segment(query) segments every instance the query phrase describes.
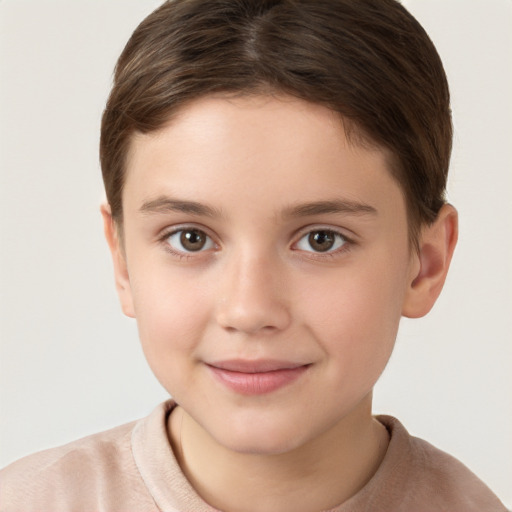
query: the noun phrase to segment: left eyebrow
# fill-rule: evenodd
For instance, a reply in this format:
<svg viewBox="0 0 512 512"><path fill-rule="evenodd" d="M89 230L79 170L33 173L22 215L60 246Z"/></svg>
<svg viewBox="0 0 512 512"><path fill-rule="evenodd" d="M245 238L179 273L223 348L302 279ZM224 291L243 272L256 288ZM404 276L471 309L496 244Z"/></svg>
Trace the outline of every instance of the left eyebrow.
<svg viewBox="0 0 512 512"><path fill-rule="evenodd" d="M285 209L283 212L283 217L304 217L325 214L334 214L363 215L377 215L378 211L372 206L367 204L349 200L342 200L337 199L333 200L312 202L295 205Z"/></svg>
<svg viewBox="0 0 512 512"><path fill-rule="evenodd" d="M190 214L198 216L213 217L220 217L221 215L219 211L212 207L204 204L193 201L176 199L166 196L161 196L154 199L144 202L140 208L141 213L163 213L178 212Z"/></svg>

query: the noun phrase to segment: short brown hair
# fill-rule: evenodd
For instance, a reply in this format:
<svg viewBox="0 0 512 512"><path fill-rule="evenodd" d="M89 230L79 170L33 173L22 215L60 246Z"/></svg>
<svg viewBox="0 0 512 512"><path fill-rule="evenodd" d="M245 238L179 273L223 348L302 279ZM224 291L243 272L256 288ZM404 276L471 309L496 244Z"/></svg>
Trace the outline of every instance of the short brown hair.
<svg viewBox="0 0 512 512"><path fill-rule="evenodd" d="M406 200L410 230L414 239L421 224L433 222L443 204L452 142L452 129L447 80L439 55L425 31L406 9L395 0L169 0L143 20L130 38L117 63L112 90L102 119L100 157L107 197L115 222L122 223L122 195L126 157L133 132L153 132L164 126L176 110L194 99L213 93L242 93L281 92L332 108L366 140L389 150L392 156L391 171L400 185Z"/></svg>

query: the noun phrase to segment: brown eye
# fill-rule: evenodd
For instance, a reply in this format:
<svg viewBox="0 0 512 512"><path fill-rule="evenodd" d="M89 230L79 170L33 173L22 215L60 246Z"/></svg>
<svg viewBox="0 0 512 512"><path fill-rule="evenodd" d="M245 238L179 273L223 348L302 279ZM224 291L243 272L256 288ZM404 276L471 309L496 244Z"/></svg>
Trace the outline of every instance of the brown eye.
<svg viewBox="0 0 512 512"><path fill-rule="evenodd" d="M317 231L309 234L308 239L309 244L314 251L323 252L330 250L334 246L335 240L335 236L333 232L327 231Z"/></svg>
<svg viewBox="0 0 512 512"><path fill-rule="evenodd" d="M212 248L214 245L210 237L200 230L196 229L184 229L172 233L167 239L167 241L171 247L179 252L197 252Z"/></svg>
<svg viewBox="0 0 512 512"><path fill-rule="evenodd" d="M315 230L308 233L301 238L296 245L298 249L303 251L320 253L325 252L332 252L342 247L347 241L345 237L339 233L331 230L319 229L320 230Z"/></svg>
<svg viewBox="0 0 512 512"><path fill-rule="evenodd" d="M196 251L201 250L204 246L206 242L206 236L203 232L196 230L191 230L187 231L181 231L180 241L183 248L189 251Z"/></svg>

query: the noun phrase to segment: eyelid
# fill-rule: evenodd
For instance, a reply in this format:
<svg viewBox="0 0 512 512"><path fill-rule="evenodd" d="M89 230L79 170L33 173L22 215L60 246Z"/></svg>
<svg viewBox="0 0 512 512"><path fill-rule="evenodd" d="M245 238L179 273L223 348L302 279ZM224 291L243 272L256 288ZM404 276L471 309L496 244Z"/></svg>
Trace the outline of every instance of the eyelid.
<svg viewBox="0 0 512 512"><path fill-rule="evenodd" d="M157 238L164 238L173 234L180 231L188 230L195 230L202 231L212 239L216 239L217 237L212 231L211 229L201 224L193 222L185 222L176 224L169 225L161 229L157 235Z"/></svg>
<svg viewBox="0 0 512 512"><path fill-rule="evenodd" d="M327 224L310 224L299 229L294 232L293 239L298 240L307 234L317 231L329 231L338 234L344 238L351 243L355 243L357 240L357 235L349 229L331 225Z"/></svg>

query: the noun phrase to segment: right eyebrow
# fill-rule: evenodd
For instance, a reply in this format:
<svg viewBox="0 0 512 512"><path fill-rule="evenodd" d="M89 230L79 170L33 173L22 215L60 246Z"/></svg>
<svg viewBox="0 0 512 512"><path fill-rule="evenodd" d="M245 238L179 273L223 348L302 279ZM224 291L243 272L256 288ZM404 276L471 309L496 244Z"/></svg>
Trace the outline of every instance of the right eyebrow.
<svg viewBox="0 0 512 512"><path fill-rule="evenodd" d="M140 208L139 211L146 214L153 214L177 212L186 213L198 216L213 217L220 217L222 212L210 206L198 202L186 200L177 199L166 196L159 196L159 197L145 201Z"/></svg>
<svg viewBox="0 0 512 512"><path fill-rule="evenodd" d="M288 208L282 213L286 217L304 217L325 214L365 215L376 215L378 214L377 210L373 206L363 203L348 200L332 199L334 200L318 201L295 205Z"/></svg>

